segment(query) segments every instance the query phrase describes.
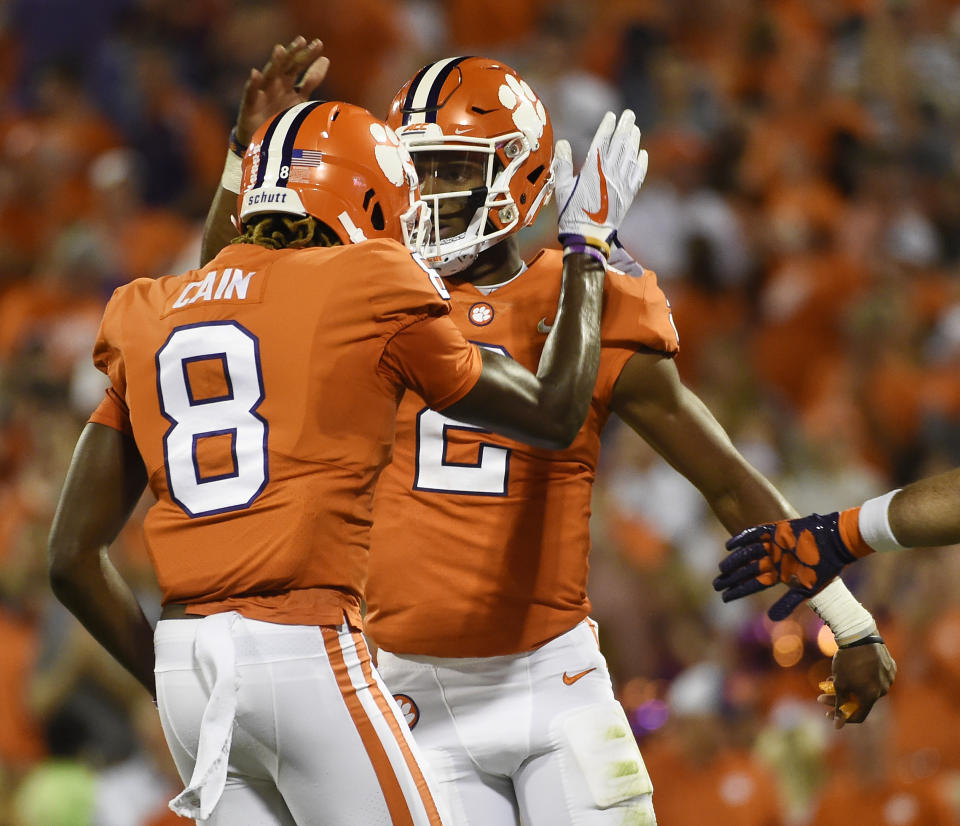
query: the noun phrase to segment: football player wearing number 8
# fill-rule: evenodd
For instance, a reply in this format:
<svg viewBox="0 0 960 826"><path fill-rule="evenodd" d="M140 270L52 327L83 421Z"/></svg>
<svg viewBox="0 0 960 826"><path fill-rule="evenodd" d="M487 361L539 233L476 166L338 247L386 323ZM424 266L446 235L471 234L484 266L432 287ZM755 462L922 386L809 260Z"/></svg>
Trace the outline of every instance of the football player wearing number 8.
<svg viewBox="0 0 960 826"><path fill-rule="evenodd" d="M743 459L699 399L680 382L672 358L679 348L670 310L654 276L613 245L605 288L600 368L587 421L569 449L541 451L460 422L412 392L400 404L392 463L381 476L375 499L365 631L380 648L378 663L387 685L399 699L457 821L477 826L653 823L651 785L600 653L587 597L590 497L604 423L613 411L697 486L731 533L764 518L796 515L772 486ZM388 120L411 152L432 217L424 255L444 276L453 306L451 317L465 337L535 366L555 318L561 282L561 253L546 249L524 263L515 232L533 222L555 185L563 236L608 241L629 203L627 182L644 176L645 154L603 158L591 153L583 168L604 174L574 178L569 146L561 140L553 163L550 117L530 86L502 61L457 56L424 66L395 96ZM854 649L867 663L844 653L834 669L865 706L881 695L876 671L882 645ZM215 200L205 238L209 251L224 233ZM250 133L250 85L236 121L238 133ZM290 62L305 68L312 58L308 46L291 47ZM634 132L628 114L616 128Z"/></svg>
<svg viewBox="0 0 960 826"><path fill-rule="evenodd" d="M214 826L306 824L440 826L440 815L401 713L375 671L360 630L374 483L390 457L398 401L408 391L469 426L494 428L544 449L567 446L586 417L599 359L599 320L606 259L576 238L567 245L560 313L535 372L467 342L449 318L450 302L441 280L414 251L421 247L429 210L419 196L413 162L390 128L361 108L341 103L304 102L282 111L258 131L243 161L239 211L242 235L206 266L177 276L138 280L117 290L106 308L93 357L111 385L80 437L50 535L50 574L55 593L107 649L156 697L168 744L186 787L170 804L176 812ZM165 604L155 634L106 552L147 483L156 499L145 520L145 536ZM597 142L598 153L611 151L606 131Z"/></svg>

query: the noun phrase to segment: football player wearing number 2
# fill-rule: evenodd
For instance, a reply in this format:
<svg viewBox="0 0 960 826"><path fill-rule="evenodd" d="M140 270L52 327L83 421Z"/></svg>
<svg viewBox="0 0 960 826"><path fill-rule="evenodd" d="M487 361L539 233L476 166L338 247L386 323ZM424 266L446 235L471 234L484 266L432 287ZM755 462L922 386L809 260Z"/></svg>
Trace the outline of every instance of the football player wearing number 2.
<svg viewBox="0 0 960 826"><path fill-rule="evenodd" d="M472 826L584 826L654 821L650 782L599 650L587 595L590 496L604 424L611 413L620 417L698 488L731 534L754 522L759 513L796 515L775 489L746 462L699 399L679 381L673 357L679 347L668 305L654 275L614 249L605 287L600 368L588 419L572 446L560 451L543 451L464 426L410 393L401 401L393 461L381 478L375 497L365 631L378 648L380 674L404 707L454 815ZM532 221L550 183L550 119L528 84L499 61L455 57L426 66L396 95L387 119L412 154L433 219L426 257L444 276L453 302L452 318L466 338L507 353L526 365L534 364L556 311L562 254L545 249L525 264L519 257L515 231ZM569 146L560 141L553 169L561 228L569 220L581 234L609 238L621 200L615 188L590 192L572 179ZM886 689L887 649L873 644L843 652L837 660L839 691L855 693L865 708ZM860 627L835 608L824 615L848 641L876 629L865 610L852 613ZM615 272L615 261L632 275Z"/></svg>
<svg viewBox="0 0 960 826"><path fill-rule="evenodd" d="M373 667L360 628L374 485L391 454L397 405L405 391L474 428L493 428L542 448L569 446L586 417L599 359L599 321L606 260L590 239L566 237L561 310L533 373L510 359L467 342L449 318L450 301L442 280L422 262L429 210L420 198L412 159L390 128L358 106L302 101L261 126L243 160L239 205L241 236L207 265L182 275L135 281L117 290L105 310L94 353L95 364L110 378L110 388L79 439L48 542L54 592L106 648L155 695L168 744L186 788L170 805L176 812L215 826L317 824L439 826L442 820L404 719ZM156 498L143 527L165 606L155 634L106 552L147 483ZM581 178L584 187L616 186L628 204L638 186L639 133L625 117L619 130L604 120ZM601 169L617 169L609 181L598 181Z"/></svg>

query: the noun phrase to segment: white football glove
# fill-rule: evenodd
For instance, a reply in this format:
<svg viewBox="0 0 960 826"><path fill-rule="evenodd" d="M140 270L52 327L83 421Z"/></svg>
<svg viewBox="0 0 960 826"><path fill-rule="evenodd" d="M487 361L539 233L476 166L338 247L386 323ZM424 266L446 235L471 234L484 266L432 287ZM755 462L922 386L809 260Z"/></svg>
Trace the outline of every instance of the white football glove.
<svg viewBox="0 0 960 826"><path fill-rule="evenodd" d="M574 178L571 148L566 140L557 141L553 169L559 216L558 226L561 244L566 236L579 236L608 243L630 206L645 177L648 163L647 151L639 149L640 137L633 110L623 110L618 123L611 111L605 115L592 141L580 174Z"/></svg>

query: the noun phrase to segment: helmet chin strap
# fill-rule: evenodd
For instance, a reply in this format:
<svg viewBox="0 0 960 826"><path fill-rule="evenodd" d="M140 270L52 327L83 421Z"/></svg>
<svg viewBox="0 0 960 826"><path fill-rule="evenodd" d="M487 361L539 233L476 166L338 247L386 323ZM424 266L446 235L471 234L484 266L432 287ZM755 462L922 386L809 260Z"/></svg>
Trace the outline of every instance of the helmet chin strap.
<svg viewBox="0 0 960 826"><path fill-rule="evenodd" d="M342 211L337 217L342 226L348 235L350 242L355 244L367 240L366 236L361 229L356 226L346 211Z"/></svg>
<svg viewBox="0 0 960 826"><path fill-rule="evenodd" d="M451 277L461 272L471 266L476 260L479 253L471 249L454 254L449 260L445 260L432 266L441 277Z"/></svg>
<svg viewBox="0 0 960 826"><path fill-rule="evenodd" d="M457 274L473 264L482 248L482 241L476 240L473 244L462 250L441 257L441 263L434 267L441 276L448 276ZM475 240L479 236L481 227L485 225L487 219L485 206L487 193L486 186L473 190L468 202L474 209L474 215L464 233L465 236L472 236Z"/></svg>

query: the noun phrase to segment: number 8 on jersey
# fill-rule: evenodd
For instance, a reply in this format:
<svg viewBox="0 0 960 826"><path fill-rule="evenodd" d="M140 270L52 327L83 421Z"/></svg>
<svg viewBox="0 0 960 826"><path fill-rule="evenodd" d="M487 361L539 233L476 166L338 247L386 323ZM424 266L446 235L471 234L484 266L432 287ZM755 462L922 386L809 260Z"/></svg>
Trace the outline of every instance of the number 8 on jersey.
<svg viewBox="0 0 960 826"><path fill-rule="evenodd" d="M258 339L240 324L229 320L177 327L156 354L158 391L161 411L171 425L163 439L166 470L171 498L192 518L248 508L262 491L268 480L267 453L267 422L255 412L264 398ZM216 438L229 448L231 467L217 469L222 472L204 473L199 456L203 441ZM201 395L191 377L204 369L221 377L221 388L212 395Z"/></svg>

